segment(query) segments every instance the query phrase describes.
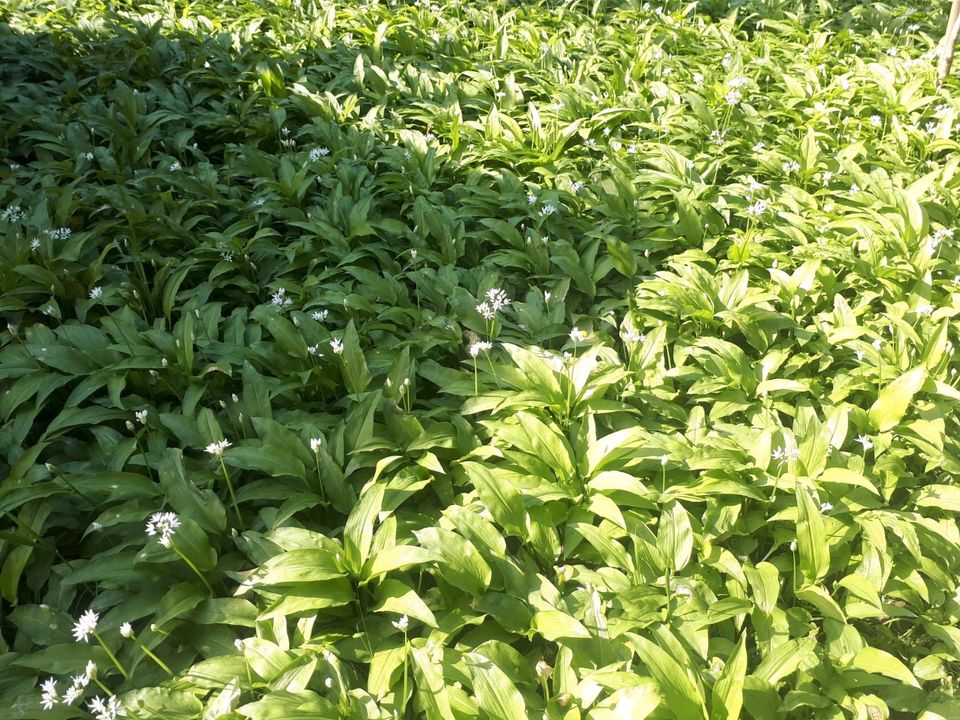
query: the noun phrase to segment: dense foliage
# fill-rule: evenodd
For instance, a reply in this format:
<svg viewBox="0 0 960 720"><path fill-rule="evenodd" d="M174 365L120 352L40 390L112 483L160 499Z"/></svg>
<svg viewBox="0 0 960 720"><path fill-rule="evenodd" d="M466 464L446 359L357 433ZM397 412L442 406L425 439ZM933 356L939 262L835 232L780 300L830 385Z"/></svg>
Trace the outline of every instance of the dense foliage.
<svg viewBox="0 0 960 720"><path fill-rule="evenodd" d="M0 12L0 314L9 322L0 342L0 714L3 718L321 719L852 719L960 717L960 450L956 411L960 268L954 235L960 186L956 79L936 90L933 61L941 8L853 2L507 2L132 2L7 0Z"/></svg>

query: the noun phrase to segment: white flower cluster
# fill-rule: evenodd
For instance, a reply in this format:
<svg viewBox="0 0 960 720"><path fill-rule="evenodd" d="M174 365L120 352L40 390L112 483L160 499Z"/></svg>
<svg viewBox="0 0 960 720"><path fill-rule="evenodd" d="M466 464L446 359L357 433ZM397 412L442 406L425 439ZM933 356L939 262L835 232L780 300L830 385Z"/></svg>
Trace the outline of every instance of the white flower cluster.
<svg viewBox="0 0 960 720"><path fill-rule="evenodd" d="M125 716L125 711L121 703L116 696L111 696L105 700L101 696L96 696L88 705L90 712L95 716L96 720L114 720L121 716Z"/></svg>
<svg viewBox="0 0 960 720"><path fill-rule="evenodd" d="M470 345L469 352L470 356L475 358L482 352L489 351L492 347L492 343L485 341L476 341Z"/></svg>
<svg viewBox="0 0 960 720"><path fill-rule="evenodd" d="M318 161L321 157L325 157L330 154L330 150L326 147L318 147L312 149L309 154L309 159L312 161Z"/></svg>
<svg viewBox="0 0 960 720"><path fill-rule="evenodd" d="M271 301L272 305L279 310L285 309L293 304L293 301L286 296L286 291L284 287L280 287L272 296Z"/></svg>
<svg viewBox="0 0 960 720"><path fill-rule="evenodd" d="M928 241L927 248L930 254L933 254L941 243L945 240L952 240L954 232L952 229L944 228L940 228L935 230Z"/></svg>
<svg viewBox="0 0 960 720"><path fill-rule="evenodd" d="M153 514L146 525L146 534L149 536L159 536L159 542L165 547L169 547L171 538L175 533L176 529L180 526L180 521L178 515L172 512L159 512Z"/></svg>
<svg viewBox="0 0 960 720"><path fill-rule="evenodd" d="M210 444L206 446L205 451L215 456L222 456L224 450L232 445L232 443L226 440L222 440Z"/></svg>
<svg viewBox="0 0 960 720"><path fill-rule="evenodd" d="M71 684L61 696L57 689L57 681L51 677L44 681L41 685L41 704L44 710L51 710L56 704L61 703L65 705L70 705L83 695L84 690L88 685L91 679L96 672L96 666L93 661L89 661L83 674L76 675L71 678Z"/></svg>
<svg viewBox="0 0 960 720"><path fill-rule="evenodd" d="M25 217L25 213L19 205L12 205L4 209L0 214L0 222L7 223L13 223L18 222Z"/></svg>
<svg viewBox="0 0 960 720"><path fill-rule="evenodd" d="M99 615L91 610L87 610L76 622L72 631L77 642L87 642L90 635L95 634Z"/></svg>
<svg viewBox="0 0 960 720"><path fill-rule="evenodd" d="M62 227L44 231L47 237L52 240L61 240L61 241L69 239L72 235L72 230L68 227Z"/></svg>
<svg viewBox="0 0 960 720"><path fill-rule="evenodd" d="M492 321L500 310L510 305L511 302L504 290L498 288L494 288L487 291L486 296L486 300L476 306L477 311L488 321Z"/></svg>

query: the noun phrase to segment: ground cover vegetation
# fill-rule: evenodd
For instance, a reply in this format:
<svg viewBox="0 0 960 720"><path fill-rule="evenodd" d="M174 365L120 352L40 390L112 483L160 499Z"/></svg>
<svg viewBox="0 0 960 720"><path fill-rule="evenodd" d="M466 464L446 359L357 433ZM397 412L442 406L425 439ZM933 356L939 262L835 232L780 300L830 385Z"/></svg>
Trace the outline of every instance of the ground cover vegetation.
<svg viewBox="0 0 960 720"><path fill-rule="evenodd" d="M7 2L0 9L0 391L0 714L5 718L492 719L960 718L960 507L956 349L960 293L957 240L957 80L936 89L934 48L945 23L941 8L880 2L345 2Z"/></svg>

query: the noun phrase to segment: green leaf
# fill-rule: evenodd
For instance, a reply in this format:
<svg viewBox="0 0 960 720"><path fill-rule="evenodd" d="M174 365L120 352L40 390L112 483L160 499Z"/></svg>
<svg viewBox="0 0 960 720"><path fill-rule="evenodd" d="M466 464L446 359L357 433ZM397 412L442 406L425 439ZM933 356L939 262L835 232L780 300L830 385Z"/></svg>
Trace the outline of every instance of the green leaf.
<svg viewBox="0 0 960 720"><path fill-rule="evenodd" d="M447 692L447 686L442 675L438 670L442 665L432 660L427 650L419 648L411 648L411 654L413 661L413 672L416 683L418 700L428 720L454 720L454 715Z"/></svg>
<svg viewBox="0 0 960 720"><path fill-rule="evenodd" d="M693 534L688 514L681 504L675 501L665 510L661 514L657 535L657 546L672 571L677 572L681 570L686 566L690 559L693 547Z"/></svg>
<svg viewBox="0 0 960 720"><path fill-rule="evenodd" d="M526 705L522 695L507 675L495 664L480 654L471 652L465 655L466 666L470 674L477 703L484 711L497 720L528 720Z"/></svg>
<svg viewBox="0 0 960 720"><path fill-rule="evenodd" d="M868 646L862 649L853 660L850 668L886 676L917 688L921 687L914 675L897 657L885 651Z"/></svg>
<svg viewBox="0 0 960 720"><path fill-rule="evenodd" d="M414 533L420 543L436 555L439 574L453 586L474 597L478 596L489 586L492 576L491 569L472 543L457 534L445 529L436 527L427 527Z"/></svg>
<svg viewBox="0 0 960 720"><path fill-rule="evenodd" d="M792 639L780 645L775 649L767 653L753 674L757 678L773 685L796 670L803 664L815 657L816 640L810 637Z"/></svg>
<svg viewBox="0 0 960 720"><path fill-rule="evenodd" d="M905 373L891 382L880 392L877 400L870 408L868 415L872 428L879 432L884 432L895 428L907 411L914 396L925 383L927 376L927 371L925 367L918 367Z"/></svg>
<svg viewBox="0 0 960 720"><path fill-rule="evenodd" d="M346 564L353 574L358 576L369 554L373 535L373 527L381 508L386 485L382 483L373 483L361 496L356 506L350 514L344 528L344 545Z"/></svg>
<svg viewBox="0 0 960 720"><path fill-rule="evenodd" d="M438 627L434 615L420 596L408 585L398 580L386 579L378 586L376 594L377 604L373 609L374 612L387 612L399 615L407 615L418 620L431 627Z"/></svg>
<svg viewBox="0 0 960 720"><path fill-rule="evenodd" d="M939 509L948 513L960 513L960 488L951 485L931 484L920 487L915 503L919 507L929 507Z"/></svg>
<svg viewBox="0 0 960 720"><path fill-rule="evenodd" d="M827 540L822 514L818 506L814 501L809 490L797 486L796 495L798 518L796 526L797 540L801 570L810 583L815 583L827 575L830 563L830 550Z"/></svg>
<svg viewBox="0 0 960 720"><path fill-rule="evenodd" d="M690 720L697 717L707 720L708 716L702 690L687 674L680 663L656 644L634 633L627 633L630 644L638 654L650 675L656 680L665 701L663 707L668 710L676 720Z"/></svg>
<svg viewBox="0 0 960 720"><path fill-rule="evenodd" d="M460 465L476 488L484 505L490 512L497 523L509 533L521 534L526 524L526 515L522 497L509 478L493 469L475 462L467 462Z"/></svg>
<svg viewBox="0 0 960 720"><path fill-rule="evenodd" d="M342 338L343 352L339 355L345 384L350 392L356 394L363 392L372 378L363 353L361 349L356 329L352 319L346 327Z"/></svg>
<svg viewBox="0 0 960 720"><path fill-rule="evenodd" d="M740 716L743 702L743 688L747 665L746 635L745 631L741 636L734 650L727 659L725 665L712 689L712 698L710 720L738 720Z"/></svg>
<svg viewBox="0 0 960 720"><path fill-rule="evenodd" d="M591 634L582 623L566 613L556 610L548 610L536 613L532 622L532 628L549 641L553 642L563 638L590 638Z"/></svg>

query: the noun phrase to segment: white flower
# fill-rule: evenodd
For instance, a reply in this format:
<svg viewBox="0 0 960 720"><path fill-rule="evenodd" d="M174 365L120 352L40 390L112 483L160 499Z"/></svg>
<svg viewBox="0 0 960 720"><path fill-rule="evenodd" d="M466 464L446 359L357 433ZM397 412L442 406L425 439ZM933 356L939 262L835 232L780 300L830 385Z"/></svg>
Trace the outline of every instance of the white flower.
<svg viewBox="0 0 960 720"><path fill-rule="evenodd" d="M758 217L762 215L767 209L767 203L762 200L758 200L746 208L748 215L754 217Z"/></svg>
<svg viewBox="0 0 960 720"><path fill-rule="evenodd" d="M100 696L96 696L88 705L91 713L95 715L96 720L116 720L117 717L126 715L122 705L116 696L110 696L108 700L104 701Z"/></svg>
<svg viewBox="0 0 960 720"><path fill-rule="evenodd" d="M205 451L210 454L220 457L226 448L230 447L233 444L225 439L220 441L214 442L205 447Z"/></svg>
<svg viewBox="0 0 960 720"><path fill-rule="evenodd" d="M785 161L782 165L782 169L784 173L789 173L797 171L800 169L800 165L798 161L794 160L790 161Z"/></svg>
<svg viewBox="0 0 960 720"><path fill-rule="evenodd" d="M834 174L832 171L825 171L822 175L822 182L825 186L829 184Z"/></svg>
<svg viewBox="0 0 960 720"><path fill-rule="evenodd" d="M883 342L881 338L877 338L871 342L872 346L874 349L879 351L880 347L881 347Z"/></svg>
<svg viewBox="0 0 960 720"><path fill-rule="evenodd" d="M487 291L486 295L494 312L496 312L510 304L511 302L507 296L506 292L501 289L494 288Z"/></svg>
<svg viewBox="0 0 960 720"><path fill-rule="evenodd" d="M530 192L526 196L528 204L532 205L536 202L537 198L537 197L534 193Z"/></svg>
<svg viewBox="0 0 960 720"><path fill-rule="evenodd" d="M859 443L863 446L863 450L866 451L872 448L873 444L871 440L865 435L860 435L854 440Z"/></svg>
<svg viewBox="0 0 960 720"><path fill-rule="evenodd" d="M825 514L830 512L834 507L831 503L827 502L822 502L820 506L820 511Z"/></svg>
<svg viewBox="0 0 960 720"><path fill-rule="evenodd" d="M765 149L765 145L762 141L757 143L753 146L752 151L757 153L762 151Z"/></svg>
<svg viewBox="0 0 960 720"><path fill-rule="evenodd" d="M309 157L311 161L315 161L322 157L328 156L330 154L330 150L325 147L319 147L311 150Z"/></svg>
<svg viewBox="0 0 960 720"><path fill-rule="evenodd" d="M796 540L792 540L789 545L789 547L791 552L795 552L797 549L797 544Z"/></svg>
<svg viewBox="0 0 960 720"><path fill-rule="evenodd" d="M668 464L669 458L667 454L663 454L660 458L660 463L662 466L666 466Z"/></svg>
<svg viewBox="0 0 960 720"><path fill-rule="evenodd" d="M120 628L120 633L122 637L127 638L131 638L134 636L134 632L131 623L125 621Z"/></svg>
<svg viewBox="0 0 960 720"><path fill-rule="evenodd" d="M694 73L693 78L694 84L698 87L702 86L704 79L703 73Z"/></svg>
<svg viewBox="0 0 960 720"><path fill-rule="evenodd" d="M933 310L932 305L926 303L922 303L917 306L916 313L919 315L928 315L932 314Z"/></svg>
<svg viewBox="0 0 960 720"><path fill-rule="evenodd" d="M91 289L89 295L90 299L96 300L101 298L103 293L101 286L96 286Z"/></svg>
<svg viewBox="0 0 960 720"><path fill-rule="evenodd" d="M286 291L284 287L280 287L272 296L271 303L275 308L282 309L294 304L292 300L286 297Z"/></svg>
<svg viewBox="0 0 960 720"><path fill-rule="evenodd" d="M548 216L553 214L556 210L556 206L551 203L545 203L542 208L540 212L541 216Z"/></svg>
<svg viewBox="0 0 960 720"><path fill-rule="evenodd" d="M153 513L146 526L146 534L149 536L159 535L159 542L166 547L169 547L170 539L175 533L176 529L180 526L180 520L176 513L171 512L159 513Z"/></svg>
<svg viewBox="0 0 960 720"><path fill-rule="evenodd" d="M41 702L44 710L51 710L60 700L56 687L56 680L51 677L42 683L41 687L42 693Z"/></svg>
<svg viewBox="0 0 960 720"><path fill-rule="evenodd" d="M87 610L79 619L72 630L77 642L87 642L90 635L95 633L99 615L91 610Z"/></svg>
<svg viewBox="0 0 960 720"><path fill-rule="evenodd" d="M470 345L469 352L472 357L477 357L481 351L489 351L492 347L492 343L485 341L477 341Z"/></svg>
<svg viewBox="0 0 960 720"><path fill-rule="evenodd" d="M588 337L587 331L581 330L577 327L573 327L569 335L570 339L574 344L585 341Z"/></svg>
<svg viewBox="0 0 960 720"><path fill-rule="evenodd" d="M869 120L873 127L879 127L882 123L882 119L880 115L872 115Z"/></svg>
<svg viewBox="0 0 960 720"><path fill-rule="evenodd" d="M91 678L96 675L97 669L96 665L94 661L90 660L86 664L84 673L87 678Z"/></svg>
<svg viewBox="0 0 960 720"><path fill-rule="evenodd" d="M31 250L31 251L35 251L39 250L41 243L39 239L38 238L34 238L31 242L30 246Z"/></svg>
<svg viewBox="0 0 960 720"><path fill-rule="evenodd" d="M326 309L318 311L313 311L311 316L315 321L320 322L324 321L328 317L329 311Z"/></svg>
<svg viewBox="0 0 960 720"><path fill-rule="evenodd" d="M742 98L742 94L739 90L735 89L731 89L725 96L724 98L728 105L735 106L741 102Z"/></svg>
<svg viewBox="0 0 960 720"><path fill-rule="evenodd" d="M144 409L135 412L135 418L140 424L145 425L147 420L148 414L148 409Z"/></svg>
<svg viewBox="0 0 960 720"><path fill-rule="evenodd" d="M334 353L338 355L343 353L344 349L344 345L341 339L334 338L329 343L331 348Z"/></svg>
<svg viewBox="0 0 960 720"><path fill-rule="evenodd" d="M89 683L92 675L84 674L80 674L72 677L72 682L73 686L80 688L85 688Z"/></svg>
<svg viewBox="0 0 960 720"><path fill-rule="evenodd" d="M322 439L318 437L310 439L310 447L312 452L318 453L322 443Z"/></svg>
<svg viewBox="0 0 960 720"><path fill-rule="evenodd" d="M82 688L72 685L63 694L62 702L66 705L70 705L82 695Z"/></svg>
<svg viewBox="0 0 960 720"><path fill-rule="evenodd" d="M861 349L859 349L855 351L858 361L862 361L865 355L865 351Z"/></svg>
<svg viewBox="0 0 960 720"><path fill-rule="evenodd" d="M393 626L402 631L403 633L407 630L409 623L408 615L404 615L397 621L392 622Z"/></svg>
<svg viewBox="0 0 960 720"><path fill-rule="evenodd" d="M548 679L554 674L553 668L542 659L535 664L535 671L538 677L542 679Z"/></svg>
<svg viewBox="0 0 960 720"><path fill-rule="evenodd" d="M176 172L182 169L182 166L180 162L175 160L169 166L169 172Z"/></svg>
<svg viewBox="0 0 960 720"><path fill-rule="evenodd" d="M495 316L495 312L487 302L482 302L476 306L476 310L487 320L493 320Z"/></svg>

